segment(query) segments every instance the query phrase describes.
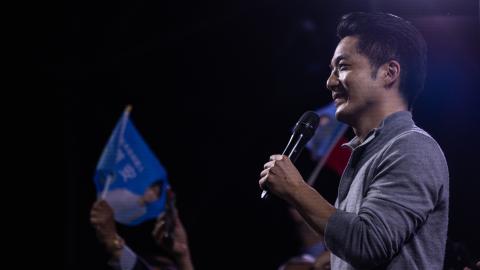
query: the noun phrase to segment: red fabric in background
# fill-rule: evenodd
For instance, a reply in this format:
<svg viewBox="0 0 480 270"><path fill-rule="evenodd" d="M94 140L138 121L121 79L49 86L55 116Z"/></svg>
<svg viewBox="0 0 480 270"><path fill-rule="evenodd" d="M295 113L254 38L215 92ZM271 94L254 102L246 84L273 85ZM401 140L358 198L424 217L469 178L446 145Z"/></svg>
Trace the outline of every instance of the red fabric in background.
<svg viewBox="0 0 480 270"><path fill-rule="evenodd" d="M346 147L342 147L341 145L348 142L346 138L342 136L339 140L330 154L326 162L325 166L326 166L331 169L338 173L341 176L348 162L351 152L350 148Z"/></svg>

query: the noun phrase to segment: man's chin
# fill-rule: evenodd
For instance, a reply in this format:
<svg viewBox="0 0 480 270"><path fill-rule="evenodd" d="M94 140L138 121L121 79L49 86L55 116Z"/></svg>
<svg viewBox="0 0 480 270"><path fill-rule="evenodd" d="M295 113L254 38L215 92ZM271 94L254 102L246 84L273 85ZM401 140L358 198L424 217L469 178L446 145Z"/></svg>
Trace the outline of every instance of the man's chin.
<svg viewBox="0 0 480 270"><path fill-rule="evenodd" d="M336 111L335 116L338 121L348 124L351 117L347 110L346 109L344 104L343 104L339 106Z"/></svg>

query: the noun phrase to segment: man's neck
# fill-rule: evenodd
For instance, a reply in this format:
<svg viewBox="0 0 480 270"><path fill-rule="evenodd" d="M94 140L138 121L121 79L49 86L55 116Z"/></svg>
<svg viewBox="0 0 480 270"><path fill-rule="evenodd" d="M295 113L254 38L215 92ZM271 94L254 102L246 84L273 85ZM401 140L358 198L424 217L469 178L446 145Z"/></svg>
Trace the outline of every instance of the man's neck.
<svg viewBox="0 0 480 270"><path fill-rule="evenodd" d="M357 123L352 124L352 127L356 136L359 138L360 142L363 142L366 138L370 131L378 127L383 120L390 115L396 112L402 111L406 111L407 107L401 103L391 103L374 110L370 110L361 116L357 122Z"/></svg>

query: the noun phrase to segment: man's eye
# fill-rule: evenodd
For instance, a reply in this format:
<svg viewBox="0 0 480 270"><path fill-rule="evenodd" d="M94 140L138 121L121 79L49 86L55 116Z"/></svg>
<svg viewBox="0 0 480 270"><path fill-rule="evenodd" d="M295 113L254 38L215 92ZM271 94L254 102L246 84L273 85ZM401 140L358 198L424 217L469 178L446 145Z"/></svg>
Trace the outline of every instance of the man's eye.
<svg viewBox="0 0 480 270"><path fill-rule="evenodd" d="M338 68L339 68L340 71L344 70L348 68L348 65L346 64L339 64Z"/></svg>

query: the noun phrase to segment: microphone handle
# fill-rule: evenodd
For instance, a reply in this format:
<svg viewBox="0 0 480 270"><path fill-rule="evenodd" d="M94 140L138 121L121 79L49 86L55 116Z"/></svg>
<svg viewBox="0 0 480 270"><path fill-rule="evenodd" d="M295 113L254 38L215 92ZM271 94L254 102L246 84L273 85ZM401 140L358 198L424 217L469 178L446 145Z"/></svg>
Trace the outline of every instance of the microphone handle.
<svg viewBox="0 0 480 270"><path fill-rule="evenodd" d="M303 134L300 134L295 144L288 155L288 158L293 162L295 162L298 157L300 152L301 152L302 148L298 149L297 148L303 137ZM268 199L270 196L269 190L265 189L262 191L261 198L262 199ZM295 134L292 134L288 143L282 154L283 156L286 153L292 141Z"/></svg>

